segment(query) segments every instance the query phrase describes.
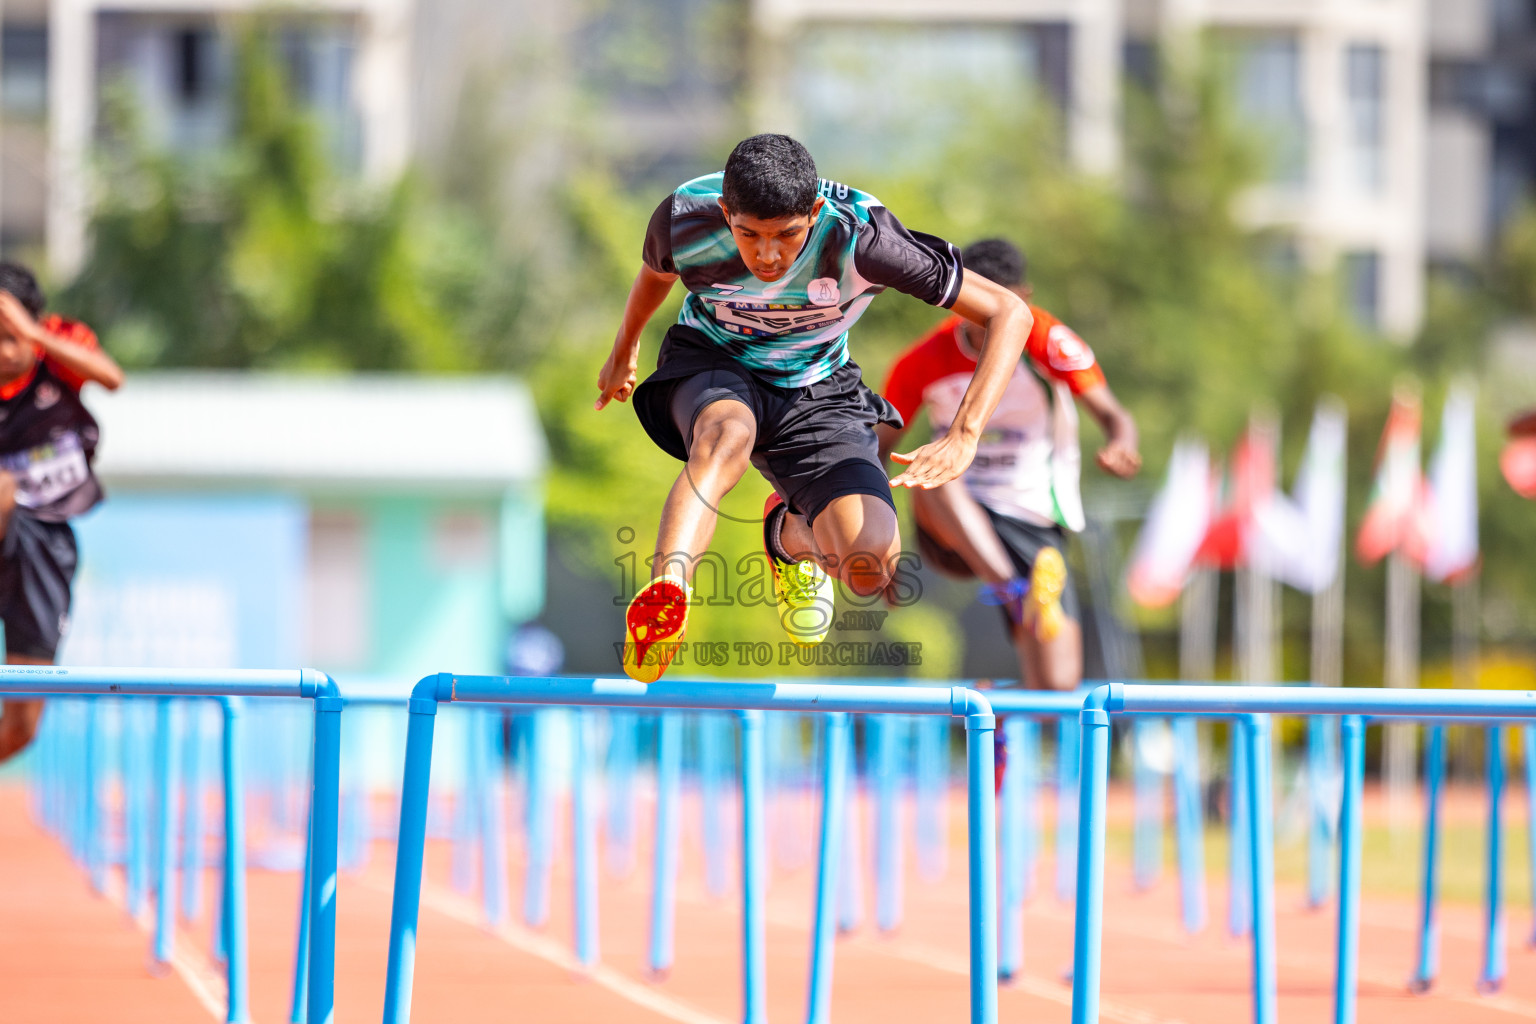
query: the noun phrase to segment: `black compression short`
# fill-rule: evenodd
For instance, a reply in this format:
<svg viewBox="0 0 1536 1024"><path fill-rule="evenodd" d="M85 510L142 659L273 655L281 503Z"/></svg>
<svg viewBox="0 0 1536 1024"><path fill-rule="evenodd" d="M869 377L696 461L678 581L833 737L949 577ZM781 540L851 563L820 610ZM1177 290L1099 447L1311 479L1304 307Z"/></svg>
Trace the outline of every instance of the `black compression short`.
<svg viewBox="0 0 1536 1024"><path fill-rule="evenodd" d="M752 410L758 432L751 461L784 499L790 511L805 515L812 523L834 498L849 494L871 494L894 508L887 475L880 461L874 426L882 422L901 427L901 417L890 403L864 385L859 367L850 361L823 380L805 387L781 388L762 381L691 328L675 324L665 337L656 372L639 385L632 398L636 412L647 433L664 451L686 462L694 422L701 411L717 400L737 400Z"/></svg>

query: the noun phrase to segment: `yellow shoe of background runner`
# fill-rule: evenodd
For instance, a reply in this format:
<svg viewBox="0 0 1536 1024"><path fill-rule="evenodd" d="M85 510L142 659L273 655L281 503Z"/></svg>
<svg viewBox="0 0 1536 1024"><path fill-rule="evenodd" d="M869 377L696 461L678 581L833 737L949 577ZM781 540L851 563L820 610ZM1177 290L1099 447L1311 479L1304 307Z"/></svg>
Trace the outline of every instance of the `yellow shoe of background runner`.
<svg viewBox="0 0 1536 1024"><path fill-rule="evenodd" d="M632 599L626 612L626 636L621 660L624 670L632 679L645 684L653 683L664 673L677 652L684 637L691 588L681 577L665 575L649 581Z"/></svg>
<svg viewBox="0 0 1536 1024"><path fill-rule="evenodd" d="M770 557L773 569L775 598L781 624L791 639L802 646L814 646L825 639L833 623L833 582L821 567L809 559L796 563L785 563Z"/></svg>
<svg viewBox="0 0 1536 1024"><path fill-rule="evenodd" d="M1061 602L1067 579L1067 569L1061 553L1054 547L1041 548L1032 567L1029 590L1025 598L1024 623L1033 626L1036 638L1042 642L1050 642L1060 633L1065 621L1065 614Z"/></svg>

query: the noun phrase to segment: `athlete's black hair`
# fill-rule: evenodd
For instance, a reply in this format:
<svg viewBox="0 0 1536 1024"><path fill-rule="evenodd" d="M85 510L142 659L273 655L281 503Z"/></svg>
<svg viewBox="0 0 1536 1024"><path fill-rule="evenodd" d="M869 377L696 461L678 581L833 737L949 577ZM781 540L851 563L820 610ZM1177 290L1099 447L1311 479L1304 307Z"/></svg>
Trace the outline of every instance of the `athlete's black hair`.
<svg viewBox="0 0 1536 1024"><path fill-rule="evenodd" d="M34 318L40 317L45 305L45 297L35 277L30 270L21 264L10 261L0 261L0 289L13 295Z"/></svg>
<svg viewBox="0 0 1536 1024"><path fill-rule="evenodd" d="M739 142L725 164L721 197L730 212L767 220L812 213L818 194L818 175L812 156L801 143L783 134L760 134Z"/></svg>
<svg viewBox="0 0 1536 1024"><path fill-rule="evenodd" d="M998 238L989 238L973 242L962 251L962 263L964 267L1004 287L1017 287L1025 281L1026 258L1019 248L1006 240Z"/></svg>

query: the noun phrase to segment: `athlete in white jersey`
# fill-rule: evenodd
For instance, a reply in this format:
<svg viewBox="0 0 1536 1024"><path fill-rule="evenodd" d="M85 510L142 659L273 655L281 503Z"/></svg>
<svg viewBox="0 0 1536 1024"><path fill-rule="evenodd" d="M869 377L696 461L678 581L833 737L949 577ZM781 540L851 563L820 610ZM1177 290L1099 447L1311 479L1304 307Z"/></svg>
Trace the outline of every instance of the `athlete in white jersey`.
<svg viewBox="0 0 1536 1024"><path fill-rule="evenodd" d="M1108 439L1096 458L1101 469L1126 479L1141 467L1135 423L1110 390L1090 348L1074 332L1045 311L1031 305L1034 321L1025 351L982 435L972 464L962 477L932 490L912 492L919 548L927 561L950 575L979 578L987 587L988 599L1004 606L1026 687L1067 690L1081 684L1082 648L1076 596L1062 559L1067 533L1083 529L1075 400L1082 401ZM920 408L926 411L936 437L947 432L976 365L977 339L960 319L952 317L896 360L883 392L909 425ZM961 256L965 267L1028 298L1022 253L1007 241L993 239L974 243ZM882 453L892 451L905 428L878 427Z"/></svg>

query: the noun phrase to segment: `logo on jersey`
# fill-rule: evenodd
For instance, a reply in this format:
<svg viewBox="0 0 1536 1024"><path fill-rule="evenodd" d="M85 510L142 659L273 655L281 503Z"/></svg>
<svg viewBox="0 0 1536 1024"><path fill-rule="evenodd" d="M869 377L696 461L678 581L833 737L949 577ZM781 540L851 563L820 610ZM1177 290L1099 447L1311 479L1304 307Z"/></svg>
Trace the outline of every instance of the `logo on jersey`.
<svg viewBox="0 0 1536 1024"><path fill-rule="evenodd" d="M837 280L829 277L813 279L808 285L807 292L810 303L814 306L833 306L838 305L840 298L840 292Z"/></svg>
<svg viewBox="0 0 1536 1024"><path fill-rule="evenodd" d="M711 286L713 290L728 294L732 294L742 291L744 286L736 284L732 284L716 283Z"/></svg>
<svg viewBox="0 0 1536 1024"><path fill-rule="evenodd" d="M1096 362L1091 350L1070 328L1058 323L1050 328L1047 337L1047 358L1051 368L1059 372L1069 372L1090 369Z"/></svg>
<svg viewBox="0 0 1536 1024"><path fill-rule="evenodd" d="M58 388L49 382L43 382L37 388L35 394L35 405L40 410L45 410L55 405L61 399L61 394Z"/></svg>
<svg viewBox="0 0 1536 1024"><path fill-rule="evenodd" d="M839 307L811 307L795 304L736 303L707 299L717 324L734 333L757 337L801 334L832 326L844 319Z"/></svg>

